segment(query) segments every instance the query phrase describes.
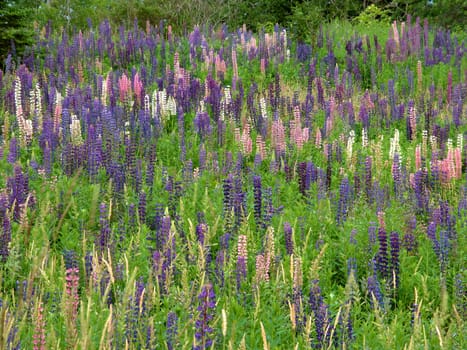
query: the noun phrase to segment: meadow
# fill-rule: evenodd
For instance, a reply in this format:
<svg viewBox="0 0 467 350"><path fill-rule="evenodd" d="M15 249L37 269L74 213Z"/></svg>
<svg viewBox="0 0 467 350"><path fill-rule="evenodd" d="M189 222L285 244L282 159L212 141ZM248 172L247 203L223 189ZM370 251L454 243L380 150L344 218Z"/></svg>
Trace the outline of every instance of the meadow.
<svg viewBox="0 0 467 350"><path fill-rule="evenodd" d="M254 33L247 28L197 26L185 35L177 35L168 24L135 23L132 28L114 28L107 21L70 34L49 25L36 31L35 43L18 63L10 55L0 69L0 349L463 349L467 348L467 173L467 35L431 26L427 20L408 17L405 22L364 26L340 22L322 25L308 43L297 42L286 29L276 26Z"/></svg>

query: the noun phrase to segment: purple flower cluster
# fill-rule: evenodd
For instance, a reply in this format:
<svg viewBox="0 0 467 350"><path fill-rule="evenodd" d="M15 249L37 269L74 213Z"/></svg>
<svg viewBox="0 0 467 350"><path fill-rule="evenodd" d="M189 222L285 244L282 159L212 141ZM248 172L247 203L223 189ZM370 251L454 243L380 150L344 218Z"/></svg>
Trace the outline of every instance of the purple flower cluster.
<svg viewBox="0 0 467 350"><path fill-rule="evenodd" d="M202 287L201 293L198 295L199 305L197 309L199 313L198 318L195 323L195 341L193 346L193 350L199 350L206 349L210 348L213 342L212 336L213 330L211 324L214 316L216 304L216 296L212 284L207 284Z"/></svg>

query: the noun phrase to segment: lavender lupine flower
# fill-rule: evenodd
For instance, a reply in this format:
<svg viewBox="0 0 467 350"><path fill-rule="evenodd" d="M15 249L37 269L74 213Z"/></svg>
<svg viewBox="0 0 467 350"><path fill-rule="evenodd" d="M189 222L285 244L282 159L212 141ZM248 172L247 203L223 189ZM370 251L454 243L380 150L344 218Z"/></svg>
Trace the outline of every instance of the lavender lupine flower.
<svg viewBox="0 0 467 350"><path fill-rule="evenodd" d="M172 350L174 349L176 345L177 329L178 318L176 313L174 312L169 312L167 316L166 329L167 346L168 350Z"/></svg>
<svg viewBox="0 0 467 350"><path fill-rule="evenodd" d="M399 259L400 249L400 238L398 232L393 231L390 235L391 256L392 278L392 285L394 289L397 289L399 285L400 277L400 263Z"/></svg>
<svg viewBox="0 0 467 350"><path fill-rule="evenodd" d="M199 317L195 323L195 342L193 346L193 350L202 350L210 348L212 346L213 340L211 337L213 330L211 326L211 322L214 316L216 304L216 298L212 284L206 284L202 289L199 295L198 294L199 305L197 309L199 313Z"/></svg>
<svg viewBox="0 0 467 350"><path fill-rule="evenodd" d="M286 251L288 255L289 255L293 254L293 250L292 231L292 227L289 222L285 222L284 225L284 231L285 241Z"/></svg>

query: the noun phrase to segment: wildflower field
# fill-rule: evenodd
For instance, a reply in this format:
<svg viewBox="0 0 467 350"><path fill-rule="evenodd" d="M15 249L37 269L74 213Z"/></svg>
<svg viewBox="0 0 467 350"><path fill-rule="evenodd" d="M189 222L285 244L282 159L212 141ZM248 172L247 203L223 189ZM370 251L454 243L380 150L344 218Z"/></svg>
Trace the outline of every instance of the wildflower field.
<svg viewBox="0 0 467 350"><path fill-rule="evenodd" d="M467 345L467 36L431 26L427 20L408 17L405 22L365 27L338 22L322 26L309 44L296 42L284 27L275 26L255 34L245 27L234 30L199 26L181 37L167 24L114 28L107 21L71 35L48 26L37 31L35 43L18 63L9 56L0 69L0 349L465 349Z"/></svg>

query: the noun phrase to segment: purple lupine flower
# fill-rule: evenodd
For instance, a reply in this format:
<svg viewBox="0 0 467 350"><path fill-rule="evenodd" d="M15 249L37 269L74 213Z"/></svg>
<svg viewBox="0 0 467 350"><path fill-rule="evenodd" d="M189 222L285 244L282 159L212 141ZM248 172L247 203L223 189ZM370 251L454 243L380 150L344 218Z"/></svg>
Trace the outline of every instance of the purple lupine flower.
<svg viewBox="0 0 467 350"><path fill-rule="evenodd" d="M105 253L108 247L109 247L111 236L110 238L111 232L109 222L107 218L107 207L105 203L101 203L100 206L100 219L99 217L100 231L99 238L97 246L99 247L101 253Z"/></svg>
<svg viewBox="0 0 467 350"><path fill-rule="evenodd" d="M357 230L356 229L352 229L352 231L350 233L349 243L352 244L356 245L357 243L356 237L357 233Z"/></svg>
<svg viewBox="0 0 467 350"><path fill-rule="evenodd" d="M3 219L2 231L0 237L0 261L6 261L9 255L9 244L11 240L11 224L9 219L8 216L4 216Z"/></svg>
<svg viewBox="0 0 467 350"><path fill-rule="evenodd" d="M33 206L35 202L34 198L29 191L29 180L27 174L23 173L19 165L15 165L14 170L14 176L7 179L7 183L9 192L9 205L13 210L13 218L15 221L19 221L24 212L26 201L28 204L28 206Z"/></svg>
<svg viewBox="0 0 467 350"><path fill-rule="evenodd" d="M465 281L462 280L462 276L460 273L455 276L454 288L455 290L455 302L457 310L463 320L467 320L467 296L466 285Z"/></svg>
<svg viewBox="0 0 467 350"><path fill-rule="evenodd" d="M318 280L313 280L310 292L309 302L311 310L314 314L316 335L317 340L310 345L315 348L320 348L328 342L330 335L330 331L329 327L331 323L328 307L324 302L321 293Z"/></svg>
<svg viewBox="0 0 467 350"><path fill-rule="evenodd" d="M376 256L376 267L378 271L382 278L388 279L389 275L389 271L387 251L387 236L386 231L384 227L380 227L378 230L378 234L379 248L378 252Z"/></svg>
<svg viewBox="0 0 467 350"><path fill-rule="evenodd" d="M446 273L448 264L449 262L449 254L451 246L451 243L449 239L449 235L447 231L443 230L441 230L439 234L439 243L440 251L439 260L441 273L444 275Z"/></svg>
<svg viewBox="0 0 467 350"><path fill-rule="evenodd" d="M293 232L292 227L289 222L285 222L284 225L284 231L285 241L286 251L288 255L289 255L293 254L294 246L293 248L292 234Z"/></svg>
<svg viewBox="0 0 467 350"><path fill-rule="evenodd" d="M350 198L350 189L349 182L347 177L344 177L341 183L339 190L339 195L340 195L338 203L337 213L336 220L338 225L342 225L345 221L347 217L350 203L349 204Z"/></svg>
<svg viewBox="0 0 467 350"><path fill-rule="evenodd" d="M138 212L140 223L141 224L145 223L146 219L146 194L143 192L141 192L139 196L138 211Z"/></svg>
<svg viewBox="0 0 467 350"><path fill-rule="evenodd" d="M168 350L173 350L175 347L176 343L178 318L176 313L174 312L169 312L167 316L166 329L167 346Z"/></svg>
<svg viewBox="0 0 467 350"><path fill-rule="evenodd" d="M200 244L203 246L204 246L205 238L205 236L207 232L207 226L203 221L196 226L196 235Z"/></svg>
<svg viewBox="0 0 467 350"><path fill-rule="evenodd" d="M431 221L427 228L427 237L431 240L434 252L439 260L441 252L440 249L440 243L437 238L436 232L437 230L437 226L435 222Z"/></svg>
<svg viewBox="0 0 467 350"><path fill-rule="evenodd" d="M217 254L216 259L215 273L218 280L219 285L222 287L224 286L224 269L226 254L226 249L220 249Z"/></svg>
<svg viewBox="0 0 467 350"><path fill-rule="evenodd" d="M365 161L365 190L367 198L367 199L371 204L373 201L372 194L373 190L372 175L372 157L368 156Z"/></svg>
<svg viewBox="0 0 467 350"><path fill-rule="evenodd" d="M392 276L393 286L394 289L397 289L399 285L400 277L400 263L399 259L400 251L400 238L398 232L393 231L390 235L391 257Z"/></svg>
<svg viewBox="0 0 467 350"><path fill-rule="evenodd" d="M406 232L403 237L402 242L402 247L404 247L408 253L415 253L417 250L418 245L417 238L414 234L410 232Z"/></svg>
<svg viewBox="0 0 467 350"><path fill-rule="evenodd" d="M194 120L194 128L195 132L199 134L199 135L202 141L203 140L209 136L211 132L210 118L208 113L206 112L198 112L195 117Z"/></svg>
<svg viewBox="0 0 467 350"><path fill-rule="evenodd" d="M14 137L13 136L10 140L9 145L9 152L7 157L7 161L11 164L14 164L18 158L19 150L19 146L16 138Z"/></svg>
<svg viewBox="0 0 467 350"><path fill-rule="evenodd" d="M198 294L199 305L197 309L199 313L199 317L195 323L195 340L193 348L195 350L202 350L210 348L213 342L211 335L214 331L211 326L211 322L214 316L216 304L216 298L212 284L206 284L202 289L199 295Z"/></svg>
<svg viewBox="0 0 467 350"><path fill-rule="evenodd" d="M253 177L253 181L254 203L254 215L257 227L259 228L262 227L262 190L261 177L256 175L254 176Z"/></svg>
<svg viewBox="0 0 467 350"><path fill-rule="evenodd" d="M367 280L367 289L369 294L370 304L372 308L376 308L375 301L376 301L380 309L384 310L384 300L379 281L375 275L371 275Z"/></svg>

